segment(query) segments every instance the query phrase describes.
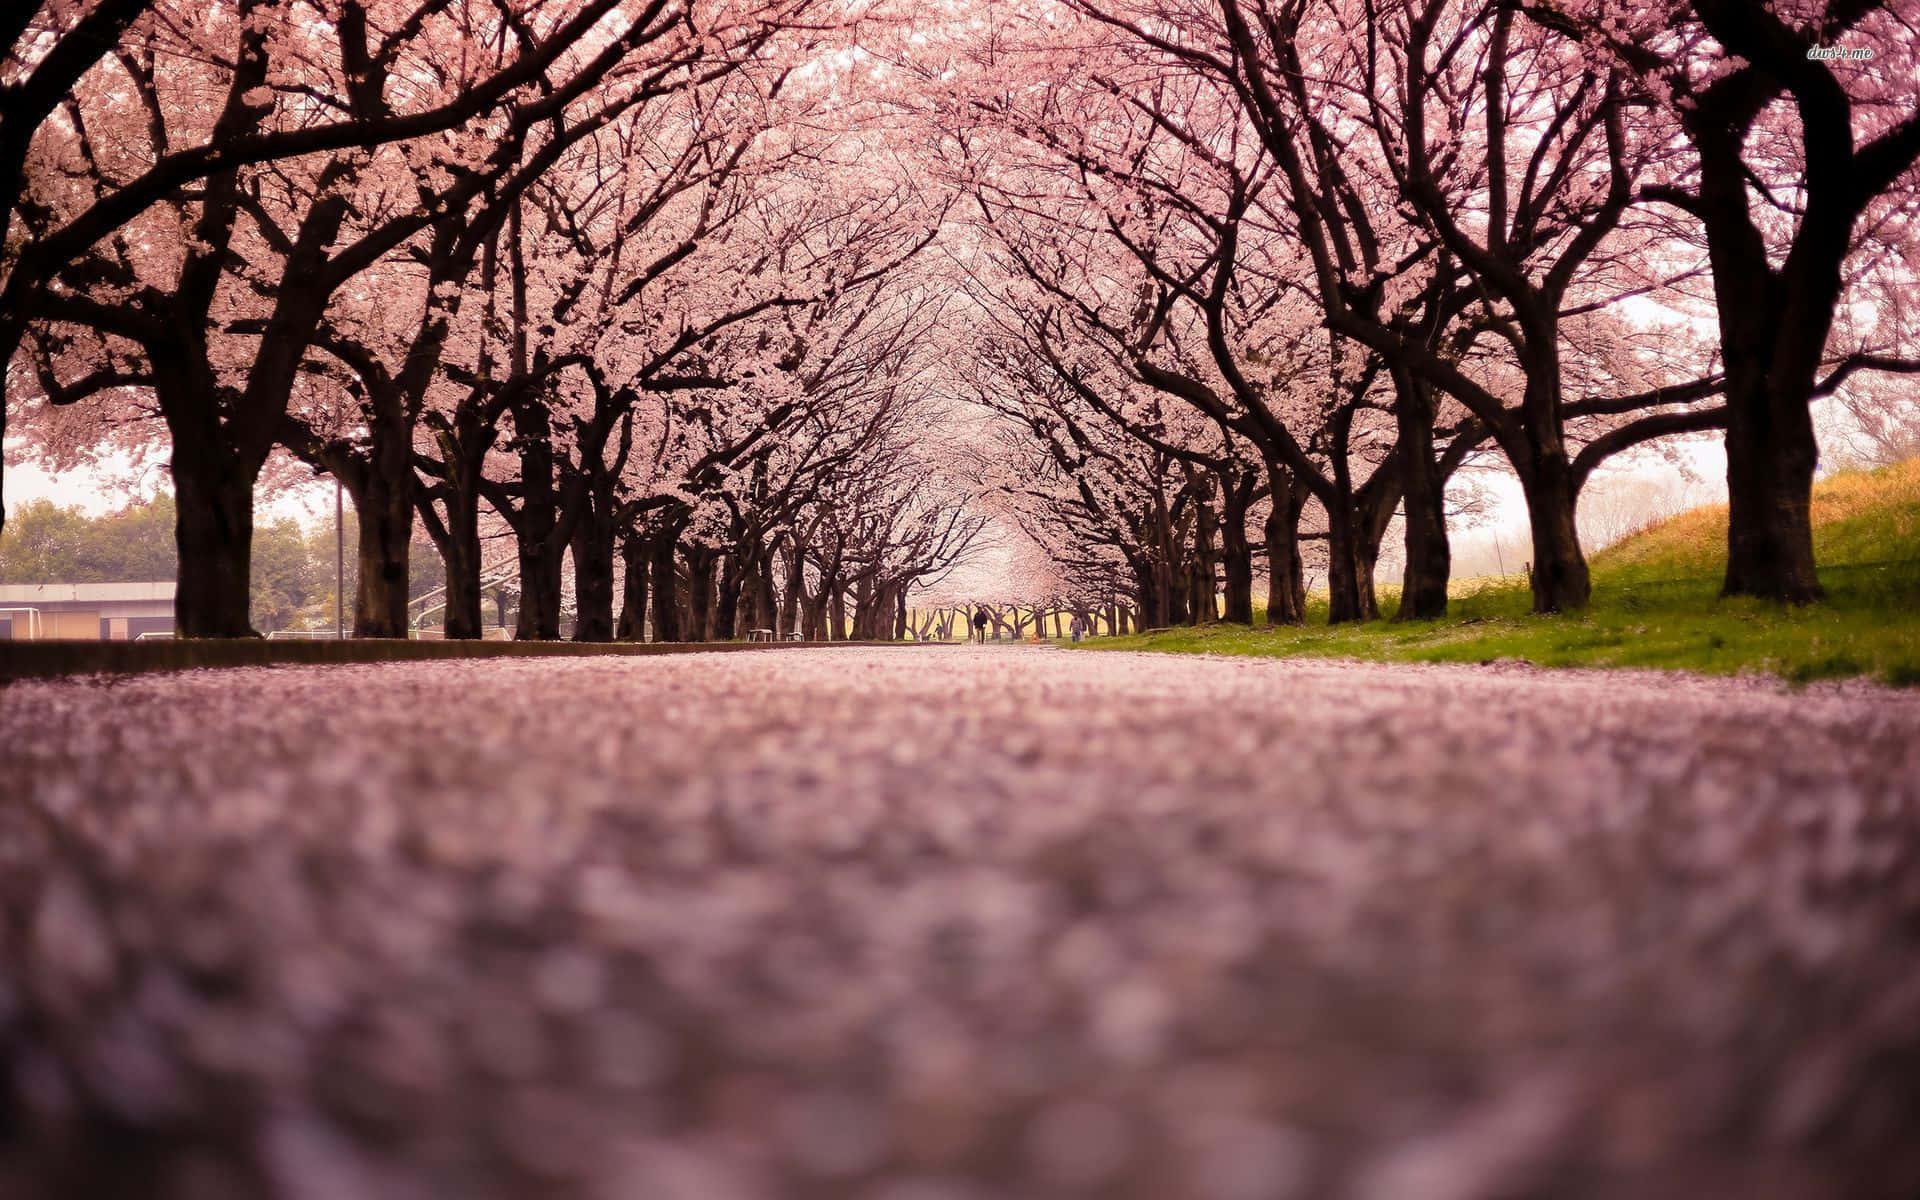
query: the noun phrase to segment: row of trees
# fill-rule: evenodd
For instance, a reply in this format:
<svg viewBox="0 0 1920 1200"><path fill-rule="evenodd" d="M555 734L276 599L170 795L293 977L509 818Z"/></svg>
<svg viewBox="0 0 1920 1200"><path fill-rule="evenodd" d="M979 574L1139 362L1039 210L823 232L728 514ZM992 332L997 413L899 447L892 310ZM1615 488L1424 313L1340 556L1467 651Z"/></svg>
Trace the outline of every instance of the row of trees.
<svg viewBox="0 0 1920 1200"><path fill-rule="evenodd" d="M1603 0L1112 0L879 8L843 0L89 0L8 10L0 171L8 180L0 341L16 434L56 467L164 440L178 506L179 628L190 637L246 634L255 495L317 471L342 483L358 514L356 633L404 636L418 530L445 564L447 635L478 636L483 585L510 544L522 638L556 637L570 581L580 639L733 637L748 629L900 636L911 593L945 577L993 519L1019 525L1045 562L1019 564L1004 597L1100 612L1124 603L1141 622L1249 618L1261 573L1271 620L1301 619L1309 575L1323 576L1335 621L1376 616L1375 572L1389 537L1402 543L1402 617L1446 611L1451 483L1468 464L1500 462L1526 494L1535 608L1578 609L1591 590L1574 520L1581 489L1607 459L1679 436L1723 436L1732 504L1726 591L1800 602L1819 598L1809 523L1816 399L1913 371L1920 34L1891 0L1662 0L1627 13ZM987 414L985 430L954 420L961 402Z"/></svg>
<svg viewBox="0 0 1920 1200"><path fill-rule="evenodd" d="M1397 526L1405 548L1399 616L1431 619L1447 610L1449 482L1463 466L1495 457L1519 479L1529 515L1533 604L1542 613L1584 607L1591 588L1574 518L1581 489L1607 459L1669 438L1723 431L1732 509L1725 591L1803 603L1820 598L1809 523L1815 401L1868 379L1916 371L1916 160L1920 158L1920 33L1899 4L1852 0L1790 5L1681 0L1625 8L1597 0L1068 0L970 30L962 51L923 64L949 182L964 199L978 324L973 393L1005 420L1007 455L1023 464L1001 487L1020 521L1086 591L1131 594L1146 623L1251 618L1255 561L1267 563L1269 619L1301 620L1308 555L1324 572L1333 621L1376 617L1373 574L1385 537ZM1808 54L1838 44L1866 53Z"/></svg>
<svg viewBox="0 0 1920 1200"><path fill-rule="evenodd" d="M12 33L2 150L13 174L0 335L10 399L37 454L61 466L165 437L178 513L178 626L184 637L247 635L255 494L316 471L341 482L358 513L356 635L406 636L415 529L423 528L445 564L447 637L478 637L488 535L510 538L518 568L518 636L555 638L569 563L578 639L731 637L751 627L892 637L903 628L906 591L952 567L983 524L932 442L909 436L933 402L929 332L946 303L914 270L939 227L945 202L899 161L841 85L853 14L816 0L727 3L552 0L453 6L438 0L153 0L26 6Z"/></svg>
<svg viewBox="0 0 1920 1200"><path fill-rule="evenodd" d="M0 533L0 584L176 581L179 565L172 539L178 513L172 497L164 491L151 499L135 501L120 509L96 516L40 498L17 507ZM262 633L288 629L333 629L336 617L337 573L344 566L346 592L356 587L355 563L337 561L337 534L331 520L308 526L287 515L256 524L252 556L251 620ZM432 594L443 582L430 570L414 573L414 595ZM351 514L347 515L346 539L354 538Z"/></svg>

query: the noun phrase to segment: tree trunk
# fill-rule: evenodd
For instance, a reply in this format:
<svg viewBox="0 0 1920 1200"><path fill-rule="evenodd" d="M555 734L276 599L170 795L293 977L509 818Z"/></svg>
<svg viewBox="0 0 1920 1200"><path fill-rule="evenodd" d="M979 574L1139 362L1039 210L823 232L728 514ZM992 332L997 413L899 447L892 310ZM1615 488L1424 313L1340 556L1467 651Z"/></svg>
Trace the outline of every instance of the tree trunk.
<svg viewBox="0 0 1920 1200"><path fill-rule="evenodd" d="M560 605L564 546L555 545L552 536L559 521L558 498L554 490L555 468L549 414L542 404L516 405L513 418L520 437L520 472L523 497L517 515L512 520L519 560L521 583L521 600L516 631L518 640L558 640L559 634Z"/></svg>
<svg viewBox="0 0 1920 1200"><path fill-rule="evenodd" d="M1378 606L1375 585L1375 571L1379 546L1378 541L1370 540L1363 535L1357 539L1355 551L1356 559L1354 572L1359 609L1358 620L1363 622L1379 620L1381 616Z"/></svg>
<svg viewBox="0 0 1920 1200"><path fill-rule="evenodd" d="M1351 504L1343 497L1326 506L1328 521L1328 562L1329 624L1336 624L1365 620L1361 596L1361 580L1358 573L1360 549Z"/></svg>
<svg viewBox="0 0 1920 1200"><path fill-rule="evenodd" d="M1551 329L1536 329L1522 357L1527 380L1523 402L1525 451L1521 461L1515 462L1528 508L1533 557L1530 569L1534 612L1541 614L1582 610L1591 598L1588 567L1578 541L1575 520L1577 492L1566 448L1562 417L1558 342Z"/></svg>
<svg viewBox="0 0 1920 1200"><path fill-rule="evenodd" d="M250 622L250 559L253 518L253 477L224 452L175 436L172 469L176 497L176 542L179 568L175 599L176 635L183 638L259 637Z"/></svg>
<svg viewBox="0 0 1920 1200"><path fill-rule="evenodd" d="M1803 395L1782 395L1768 378L1743 380L1750 395L1730 396L1726 442L1729 497L1728 562L1722 590L1724 595L1747 595L1797 604L1816 602L1825 595L1816 573L1811 526L1811 488L1819 454L1808 405Z"/></svg>
<svg viewBox="0 0 1920 1200"><path fill-rule="evenodd" d="M688 640L698 642L712 641L714 637L713 619L715 598L713 572L715 551L704 545L695 544L687 546L684 553L688 572Z"/></svg>
<svg viewBox="0 0 1920 1200"><path fill-rule="evenodd" d="M1192 568L1187 589L1189 620L1194 626L1218 622L1216 563L1217 559L1216 543L1217 519L1211 505L1211 489L1194 495L1195 513Z"/></svg>
<svg viewBox="0 0 1920 1200"><path fill-rule="evenodd" d="M648 569L648 547L645 540L636 534L630 533L623 538L621 548L624 571L621 611L615 633L617 639L624 642L644 642Z"/></svg>
<svg viewBox="0 0 1920 1200"><path fill-rule="evenodd" d="M440 424L433 433L441 453L440 480L431 497L423 493L416 482L415 496L423 522L442 556L446 576L443 636L451 641L480 639L483 629L482 552L479 531L479 514L482 495L481 478L486 455L497 439L497 429L488 427L464 402L455 413L451 426ZM432 501L439 499L444 513L436 514ZM502 615L496 611L496 624Z"/></svg>
<svg viewBox="0 0 1920 1200"><path fill-rule="evenodd" d="M460 489L456 485L446 499L445 537L438 543L446 573L444 620L444 637L449 640L472 640L482 637L481 546L478 521L479 493Z"/></svg>
<svg viewBox="0 0 1920 1200"><path fill-rule="evenodd" d="M1375 570L1386 531L1399 505L1397 473L1390 465L1378 471L1356 498L1355 529L1355 574L1361 621L1381 620L1375 584Z"/></svg>
<svg viewBox="0 0 1920 1200"><path fill-rule="evenodd" d="M1134 576L1139 627L1143 629L1158 628L1164 624L1163 615L1158 606L1160 598L1158 583L1159 573L1150 562L1137 558L1128 563Z"/></svg>
<svg viewBox="0 0 1920 1200"><path fill-rule="evenodd" d="M1570 465L1563 452L1539 454L1521 479L1528 509L1533 557L1530 569L1534 613L1574 612L1586 607L1590 598L1590 579L1587 564L1577 538L1575 522L1575 497Z"/></svg>
<svg viewBox="0 0 1920 1200"><path fill-rule="evenodd" d="M357 550L359 564L353 635L357 638L407 638L408 632L409 561L414 515L411 466L404 482L387 480L377 466L361 474L356 487L349 487L358 521Z"/></svg>
<svg viewBox="0 0 1920 1200"><path fill-rule="evenodd" d="M785 590L780 599L778 623L776 627L779 636L784 639L794 632L802 630L800 606L805 596L805 547L796 541L786 555L787 576Z"/></svg>
<svg viewBox="0 0 1920 1200"><path fill-rule="evenodd" d="M779 558L777 540L759 559L751 581L751 628L771 630L780 635L774 577L775 563Z"/></svg>
<svg viewBox="0 0 1920 1200"><path fill-rule="evenodd" d="M1299 625L1305 621L1304 568L1299 546L1298 527L1308 492L1289 472L1270 466L1269 473L1272 495L1272 506L1264 527L1269 573L1267 625Z"/></svg>
<svg viewBox="0 0 1920 1200"><path fill-rule="evenodd" d="M1370 576L1362 571L1366 561L1364 545L1365 534L1352 481L1348 452L1353 410L1350 405L1337 414L1332 424L1331 487L1319 494L1328 520L1329 624L1364 621L1371 616Z"/></svg>
<svg viewBox="0 0 1920 1200"><path fill-rule="evenodd" d="M827 641L843 641L847 639L847 611L845 586L836 580L831 587L829 611L830 626Z"/></svg>
<svg viewBox="0 0 1920 1200"><path fill-rule="evenodd" d="M320 456L351 496L358 520L358 574L353 635L358 638L406 638L409 632L408 612L410 555L418 484L413 465L413 426L397 405L375 403L370 429L373 444L366 460L353 459L350 451Z"/></svg>
<svg viewBox="0 0 1920 1200"><path fill-rule="evenodd" d="M549 641L558 639L562 590L562 557L554 554L544 538L517 537L521 587L521 595L515 635L517 640L538 640Z"/></svg>
<svg viewBox="0 0 1920 1200"><path fill-rule="evenodd" d="M1818 452L1809 406L1844 285L1843 271L1866 193L1856 192L1847 150L1846 110L1821 99L1818 110L1802 108L1802 119L1819 112L1805 128L1809 148L1821 145L1820 166L1808 161L1800 218L1791 243L1773 266L1751 212L1750 167L1741 154L1751 125L1714 119L1719 113L1695 111L1686 118L1688 132L1699 152L1700 212L1712 269L1722 356L1727 377L1728 561L1722 592L1801 604L1823 599L1812 548L1811 488Z"/></svg>
<svg viewBox="0 0 1920 1200"><path fill-rule="evenodd" d="M658 642L680 642L684 636L680 618L676 584L676 538L670 531L659 535L652 541L649 552L653 610L653 641Z"/></svg>
<svg viewBox="0 0 1920 1200"><path fill-rule="evenodd" d="M739 623L740 600L747 573L751 570L751 565L743 560L743 551L736 550L724 555L722 559L711 640L722 641L735 639L740 636Z"/></svg>
<svg viewBox="0 0 1920 1200"><path fill-rule="evenodd" d="M1253 551L1247 535L1247 511L1253 496L1253 477L1249 475L1243 478L1230 477L1222 480L1223 512L1221 557L1224 569L1225 601L1223 620L1231 624L1252 625Z"/></svg>
<svg viewBox="0 0 1920 1200"><path fill-rule="evenodd" d="M613 566L615 533L611 497L589 495L582 498L583 510L575 522L571 540L575 585L576 620L573 641L598 643L612 641L614 634L613 609Z"/></svg>
<svg viewBox="0 0 1920 1200"><path fill-rule="evenodd" d="M1182 554L1179 561L1163 562L1161 570L1164 613L1164 623L1169 627L1188 623L1191 610L1189 603L1190 575L1187 565ZM1178 545L1168 547L1174 554L1178 554Z"/></svg>
<svg viewBox="0 0 1920 1200"><path fill-rule="evenodd" d="M1444 508L1445 482L1434 456L1433 429L1435 409L1431 387L1410 372L1395 371L1397 450L1401 460L1402 500L1405 557L1400 604L1395 620L1435 620L1447 615L1450 551Z"/></svg>

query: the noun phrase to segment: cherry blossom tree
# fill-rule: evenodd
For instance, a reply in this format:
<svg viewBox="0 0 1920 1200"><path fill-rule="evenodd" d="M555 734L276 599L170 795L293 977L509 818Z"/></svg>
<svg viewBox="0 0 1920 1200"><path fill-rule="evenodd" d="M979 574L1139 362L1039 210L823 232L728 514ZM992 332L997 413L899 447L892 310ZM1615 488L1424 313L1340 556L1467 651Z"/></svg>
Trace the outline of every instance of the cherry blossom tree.
<svg viewBox="0 0 1920 1200"><path fill-rule="evenodd" d="M492 69L455 70L434 48L462 41L473 32L466 14L436 0L346 0L325 12L293 0L246 0L233 9L199 0L39 0L10 6L0 67L0 172L7 184L0 222L0 364L9 364L32 324L44 316L50 289L77 286L67 275L109 239L202 180L207 233L220 234L220 211L240 169L258 164L384 145L452 130L530 89L553 87L549 72L564 56L591 42L595 61L610 65L660 20L665 5L653 6L624 28L604 24L619 0L533 6L497 24L502 52L468 59ZM68 402L123 383L117 371L101 367L67 381L53 396ZM133 241L198 236L182 222L176 229L136 232ZM6 394L0 390L0 435L6 430ZM105 101L87 113L87 99Z"/></svg>
<svg viewBox="0 0 1920 1200"><path fill-rule="evenodd" d="M608 41L601 36L541 63L527 84L536 92L504 109L492 127L468 127L370 152L361 147L308 155L287 171L264 167L217 172L197 196L175 195L168 212L148 211L138 239L114 235L62 270L37 305L44 323L87 325L141 347L145 374L169 426L180 515L181 582L176 598L180 630L195 637L244 634L253 483L280 436L295 382L333 293L425 229L437 215L473 204L488 190L510 183L524 158L540 165L539 132L590 93L602 115L649 93L663 77L695 70L705 55L726 53L729 38L702 38L663 3ZM175 71L136 91L146 108L143 141L96 142L85 119L74 119L71 140L57 148L86 168L35 177L95 181L66 185L45 207L78 209L75 221L90 221L89 197L118 178L120 161L164 161L172 145L201 137L196 122L210 122L207 144L227 146L301 119L315 103L385 121L392 116L387 65L348 69L337 86L319 93L311 68L278 75L273 52L291 54L264 4L247 4L195 27L194 38L216 38L191 96L220 96L218 106L174 104L169 88L186 88L194 70ZM477 22L466 12L440 38L474 45L462 75L437 72L452 93L483 83L518 57L517 46L538 41L551 14L506 12ZM127 381L95 372L53 397L64 402ZM349 60L367 34L351 8L339 18ZM155 33L146 53L187 58L171 30ZM766 24L757 12L744 27L722 26L751 46L765 40ZM365 574L404 594L404 571ZM324 41L325 26L302 25L299 37ZM406 537L388 538L403 556ZM141 79L139 59L126 72ZM111 89L97 99L111 109Z"/></svg>
<svg viewBox="0 0 1920 1200"><path fill-rule="evenodd" d="M1023 88L1025 107L999 97L969 97L960 114L985 114L971 124L960 120L962 150L974 168L967 180L1012 269L1039 288L1000 302L1015 312L1036 312L1050 321L1049 305L1070 312L1074 333L1104 344L1102 353L1132 377L1196 407L1222 428L1248 440L1267 472L1265 495L1289 496L1303 486L1328 515L1328 534L1335 547L1332 614L1337 621L1378 615L1371 582L1379 542L1404 495L1411 462L1426 463L1434 504L1439 483L1485 437L1484 428L1450 413L1449 436L1462 436L1434 463L1432 431L1437 412L1429 401L1417 415L1380 394L1388 377L1379 355L1320 332L1322 315L1310 289L1300 289L1311 269L1274 193L1276 174L1231 95L1190 73L1169 76L1164 68L1116 46L1100 61L1082 48L1089 83L1053 82ZM1230 619L1247 620L1243 478L1222 478ZM1408 535L1428 533L1419 544L1434 554L1409 554L1409 575L1430 582L1436 576L1441 607L1445 604L1445 531L1438 514ZM1038 162L1001 155L983 170L982 129L1010 130L1042 151ZM1290 548L1292 525L1279 519L1300 510L1290 502L1272 510L1268 532ZM1453 302L1459 292L1413 287L1429 304ZM1295 604L1269 605L1270 619L1298 620ZM1401 274L1414 277L1422 255L1411 254ZM1414 600L1436 590L1429 582L1408 589ZM1298 560L1269 544L1276 562Z"/></svg>
<svg viewBox="0 0 1920 1200"><path fill-rule="evenodd" d="M1029 5L876 5L864 0L229 0L45 0L8 10L1 66L0 359L18 433L49 463L164 452L178 497L179 629L189 636L245 635L255 492L300 466L338 478L359 512L357 635L406 636L414 520L446 560L446 635L478 637L487 537L518 573L518 636L580 638L731 638L759 628L829 638L923 633L909 604L1006 529L1000 617L1015 633L1125 603L1146 623L1250 621L1263 563L1270 622L1304 618L1308 561L1325 574L1331 620L1372 620L1383 544L1403 538L1400 619L1444 615L1452 563L1445 495L1453 472L1498 453L1525 493L1536 611L1579 609L1591 590L1575 520L1583 486L1617 454L1644 462L1725 429L1732 508L1726 592L1817 599L1807 501L1817 451L1812 404L1832 395L1849 430L1898 432L1899 381L1920 368L1913 315L1920 144L1912 20L1889 0L1662 0L1629 13L1599 0L1051 0ZM948 432L985 416L984 442Z"/></svg>
<svg viewBox="0 0 1920 1200"><path fill-rule="evenodd" d="M1712 384L1687 380L1653 394L1570 402L1565 394L1560 324L1567 305L1593 301L1608 283L1587 273L1631 204L1635 177L1659 147L1636 137L1618 77L1591 73L1578 45L1523 21L1515 4L1464 8L1436 0L1380 6L1222 3L1218 44L1178 48L1230 79L1285 180L1288 200L1313 263L1330 326L1385 356L1394 369L1449 392L1482 423L1512 464L1526 493L1534 547L1532 578L1537 611L1584 606L1590 585L1572 520L1579 482L1566 441L1566 422L1582 411L1610 414L1711 393ZM1381 266L1346 253L1347 236L1366 227L1347 165L1357 138L1392 181L1415 231L1443 249L1481 298L1476 318L1507 346L1521 386L1514 406L1455 362L1445 346L1424 345L1383 315L1370 293L1383 284ZM1633 434L1650 437L1710 426L1720 418L1710 411L1656 419ZM1615 452L1634 442L1624 434L1610 443Z"/></svg>
<svg viewBox="0 0 1920 1200"><path fill-rule="evenodd" d="M1728 400L1729 555L1724 591L1800 603L1820 598L1811 534L1810 493L1818 452L1810 404L1860 370L1914 373L1920 364L1911 347L1850 339L1842 308L1867 301L1875 282L1893 297L1912 293L1920 260L1920 234L1914 222L1920 158L1920 37L1909 5L1871 0L1744 3L1669 0L1623 13L1615 6L1580 0L1528 10L1541 25L1570 34L1618 70L1632 73L1686 145L1688 158L1642 188L1648 199L1673 206L1698 223L1710 255Z"/></svg>

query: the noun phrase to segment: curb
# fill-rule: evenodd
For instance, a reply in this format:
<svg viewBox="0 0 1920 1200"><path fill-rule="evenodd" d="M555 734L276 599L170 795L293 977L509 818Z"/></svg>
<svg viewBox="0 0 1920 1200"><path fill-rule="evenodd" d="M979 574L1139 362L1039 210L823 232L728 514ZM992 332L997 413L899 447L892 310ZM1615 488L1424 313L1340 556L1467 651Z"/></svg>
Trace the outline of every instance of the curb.
<svg viewBox="0 0 1920 1200"><path fill-rule="evenodd" d="M272 642L258 639L208 639L141 642L99 642L77 641L0 642L0 686L13 680L95 674L135 674L200 669L294 665L332 665L504 658L546 658L746 652L758 653L859 646L909 646L938 644L913 642L659 643L462 642L365 639Z"/></svg>

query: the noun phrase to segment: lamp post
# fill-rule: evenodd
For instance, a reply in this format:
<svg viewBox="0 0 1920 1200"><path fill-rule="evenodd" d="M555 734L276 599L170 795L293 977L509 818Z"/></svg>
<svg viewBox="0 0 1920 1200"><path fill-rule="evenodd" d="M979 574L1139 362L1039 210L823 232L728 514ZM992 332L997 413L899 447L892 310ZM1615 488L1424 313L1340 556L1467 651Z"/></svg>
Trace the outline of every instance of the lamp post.
<svg viewBox="0 0 1920 1200"><path fill-rule="evenodd" d="M344 558L342 485L336 477L336 640L344 640Z"/></svg>

